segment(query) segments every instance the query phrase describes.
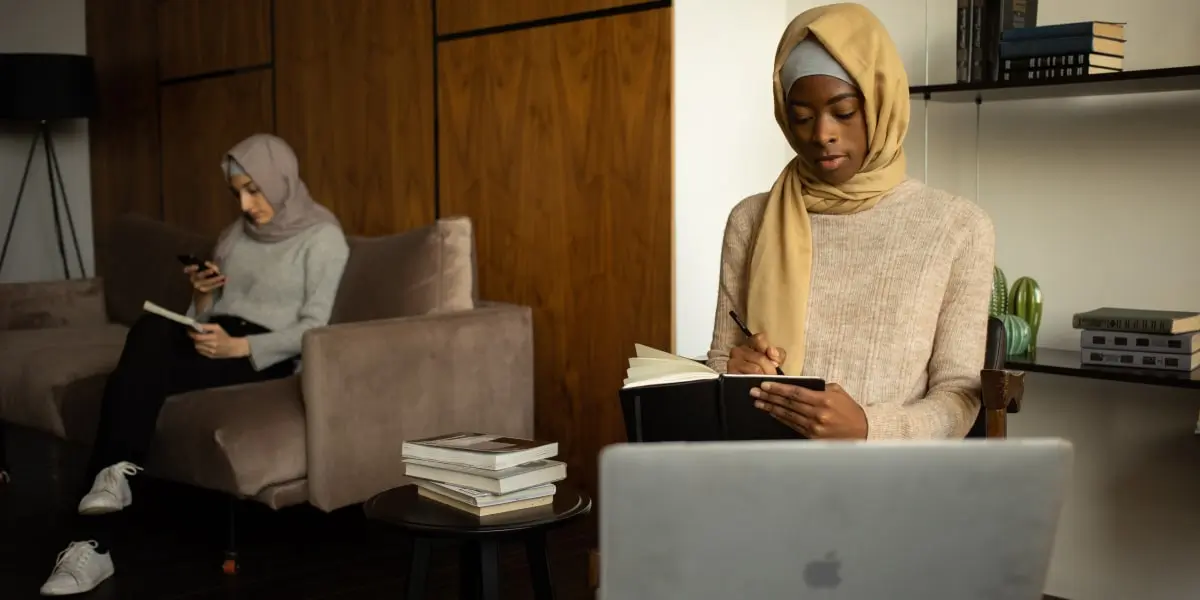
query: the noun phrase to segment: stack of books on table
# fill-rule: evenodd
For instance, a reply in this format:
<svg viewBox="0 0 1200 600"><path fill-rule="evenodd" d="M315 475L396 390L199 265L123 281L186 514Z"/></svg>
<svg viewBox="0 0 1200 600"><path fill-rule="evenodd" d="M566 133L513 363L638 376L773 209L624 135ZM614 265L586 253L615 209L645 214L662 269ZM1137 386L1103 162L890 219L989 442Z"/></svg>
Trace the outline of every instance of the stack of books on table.
<svg viewBox="0 0 1200 600"><path fill-rule="evenodd" d="M1002 33L999 46L1000 68L999 80L1007 82L1018 82L1120 72L1123 70L1125 27L1123 23L1091 21L1054 25L1009 29Z"/></svg>
<svg viewBox="0 0 1200 600"><path fill-rule="evenodd" d="M405 466L405 475L416 480L419 496L480 517L551 505L556 489L554 483L566 478L566 463L549 460L558 454L558 443L477 433L461 432L405 442L402 446L402 461Z"/></svg>
<svg viewBox="0 0 1200 600"><path fill-rule="evenodd" d="M1116 308L1107 307L1073 315L1073 327L1081 330L1081 363L1087 365L1116 366L1189 372L1200 366L1200 313Z"/></svg>

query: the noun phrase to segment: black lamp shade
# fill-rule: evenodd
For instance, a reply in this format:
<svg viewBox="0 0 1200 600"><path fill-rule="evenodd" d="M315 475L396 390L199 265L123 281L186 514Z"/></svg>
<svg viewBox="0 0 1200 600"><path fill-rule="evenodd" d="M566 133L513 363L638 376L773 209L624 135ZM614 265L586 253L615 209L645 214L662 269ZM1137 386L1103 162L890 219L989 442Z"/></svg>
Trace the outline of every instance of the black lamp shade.
<svg viewBox="0 0 1200 600"><path fill-rule="evenodd" d="M0 54L0 119L29 120L46 120L91 117L96 105L96 88L94 62L90 56L66 54L15 53L11 54Z"/></svg>

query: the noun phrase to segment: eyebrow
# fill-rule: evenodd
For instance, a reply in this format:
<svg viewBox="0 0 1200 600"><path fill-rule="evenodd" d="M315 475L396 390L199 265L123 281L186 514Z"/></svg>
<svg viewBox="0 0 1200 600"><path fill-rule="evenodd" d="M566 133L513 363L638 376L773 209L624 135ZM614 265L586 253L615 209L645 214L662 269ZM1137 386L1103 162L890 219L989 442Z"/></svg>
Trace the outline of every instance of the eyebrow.
<svg viewBox="0 0 1200 600"><path fill-rule="evenodd" d="M858 96L857 92L845 92L833 96L826 101L825 105L828 106L849 98L855 98ZM803 101L791 101L790 104L794 106L802 106L812 108L811 104Z"/></svg>

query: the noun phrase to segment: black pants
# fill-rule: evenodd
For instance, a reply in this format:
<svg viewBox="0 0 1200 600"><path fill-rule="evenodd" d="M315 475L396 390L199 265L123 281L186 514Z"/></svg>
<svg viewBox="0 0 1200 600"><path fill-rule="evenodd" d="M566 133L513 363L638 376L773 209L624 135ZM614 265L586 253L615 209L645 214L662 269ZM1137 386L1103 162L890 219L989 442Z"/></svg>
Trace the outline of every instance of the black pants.
<svg viewBox="0 0 1200 600"><path fill-rule="evenodd" d="M153 440L158 417L165 400L170 396L190 391L280 378L294 374L294 363L288 360L261 371L255 370L249 358L211 359L197 353L186 327L158 316L148 314L140 318L129 331L117 367L109 377L104 391L95 443L93 447L83 493L88 491L95 477L102 469L122 461L129 461L141 466ZM95 539L104 548L110 544L112 535L119 527L125 510L106 515L80 516L74 540ZM213 319L232 336L237 337L266 332L265 328L234 317L218 317Z"/></svg>

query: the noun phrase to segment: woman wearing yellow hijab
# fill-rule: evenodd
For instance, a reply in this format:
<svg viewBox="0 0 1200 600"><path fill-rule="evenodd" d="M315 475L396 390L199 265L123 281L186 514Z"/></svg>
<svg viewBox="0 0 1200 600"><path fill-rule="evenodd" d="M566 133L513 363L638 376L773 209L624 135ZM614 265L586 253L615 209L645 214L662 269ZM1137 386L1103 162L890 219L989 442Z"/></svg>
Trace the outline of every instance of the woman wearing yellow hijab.
<svg viewBox="0 0 1200 600"><path fill-rule="evenodd" d="M795 386L767 383L754 391L755 405L809 438L873 439L963 437L978 413L994 252L994 232L988 216L973 203L907 178L903 143L908 129L910 108L907 76L893 41L877 18L862 5L847 3L816 7L797 16L784 33L776 53L773 80L776 119L796 154L768 192L745 199L731 211L725 232L716 319L709 363L718 371L734 373L809 375L826 379L827 391L815 392ZM754 336L748 340L729 316L731 310L744 317Z"/></svg>

